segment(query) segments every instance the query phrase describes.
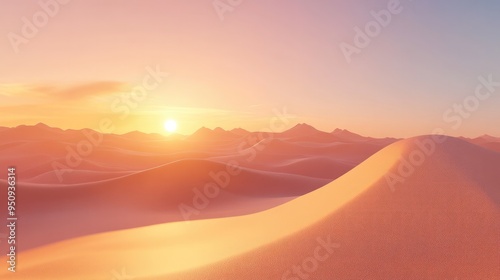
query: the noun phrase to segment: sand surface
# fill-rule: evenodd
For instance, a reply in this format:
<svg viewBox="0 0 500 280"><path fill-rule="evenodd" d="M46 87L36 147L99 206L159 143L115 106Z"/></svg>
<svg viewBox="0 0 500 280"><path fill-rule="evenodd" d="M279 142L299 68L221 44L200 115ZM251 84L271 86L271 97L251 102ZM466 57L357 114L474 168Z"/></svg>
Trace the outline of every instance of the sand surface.
<svg viewBox="0 0 500 280"><path fill-rule="evenodd" d="M60 179L53 167L55 161L65 165L69 149L77 150L79 141L87 139L82 131L62 130L40 124L0 130L1 171L11 165L17 168L18 258L18 268L15 274L0 270L1 279L342 279L498 279L500 272L500 154L496 149L499 139L485 136L473 139L446 138L438 143L432 135L401 140L364 137L345 130L323 132L302 124L282 133L263 135L242 130L202 129L193 135L165 137L153 134L131 133L124 135L104 135L97 145ZM6 207L6 190L0 193L2 208ZM0 180L0 188L7 189L6 180ZM6 212L1 211L0 218L5 219Z"/></svg>

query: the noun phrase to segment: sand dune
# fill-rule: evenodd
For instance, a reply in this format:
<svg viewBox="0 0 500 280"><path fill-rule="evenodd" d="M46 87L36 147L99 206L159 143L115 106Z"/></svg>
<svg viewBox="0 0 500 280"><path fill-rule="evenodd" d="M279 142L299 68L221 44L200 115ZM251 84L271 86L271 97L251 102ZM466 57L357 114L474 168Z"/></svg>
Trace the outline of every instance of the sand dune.
<svg viewBox="0 0 500 280"><path fill-rule="evenodd" d="M442 144L436 144L436 151L424 157L424 162L390 189L386 176L401 176L402 164L415 159L417 152L432 141L430 135L399 141L383 149L344 175L321 188L274 208L261 212L243 216L164 224L99 234L61 242L22 253L23 267L16 276L30 279L109 279L114 271L124 269L136 279L301 279L399 279L495 279L499 274L500 250L500 192L498 187L500 155L454 138L449 138ZM11 277L2 272L6 280Z"/></svg>
<svg viewBox="0 0 500 280"><path fill-rule="evenodd" d="M206 185L211 184L220 190L220 194L210 200L210 204L191 219L223 216L250 213L271 207L311 191L327 183L328 179L320 179L303 176L240 168L237 175L229 175L226 164L204 160L182 160L144 171L131 173L117 178L109 179L103 174L95 174L81 171L74 175L103 180L92 182L60 186L20 183L18 204L27 205L19 210L19 215L24 224L24 230L19 233L20 237L26 240L18 248L22 250L73 237L100 232L185 219L178 207L181 203L193 207L193 200L196 195L195 189L203 192ZM251 198L259 198L262 202L251 204L245 202ZM43 227L44 224L52 223L56 218L58 222L51 227ZM103 222L95 223L96 216ZM115 218L119 212L123 219ZM76 176L72 180L79 181Z"/></svg>
<svg viewBox="0 0 500 280"><path fill-rule="evenodd" d="M481 146L486 148L500 153L500 142L487 142L489 143L485 143L481 144Z"/></svg>
<svg viewBox="0 0 500 280"><path fill-rule="evenodd" d="M308 142L304 143L290 142L279 139L273 139L269 140L262 140L256 144L246 149L241 150L242 156L250 157L255 153L255 160L251 161L261 162L269 162L271 158L279 158L282 156L290 158L301 158L322 157L326 156L336 160L342 161L353 164L358 164L384 147L389 144L359 143L327 142L329 143Z"/></svg>
<svg viewBox="0 0 500 280"><path fill-rule="evenodd" d="M122 135L99 135L94 131L62 130L39 124L35 126L22 126L10 129L3 132L10 142L0 143L0 152L6 163L21 167L24 182L51 184L65 184L89 182L106 178L114 178L127 173L140 171L183 159L205 159L219 161L237 160L243 166L261 170L294 174L298 168L282 168L289 162L306 157L313 164L299 173L304 176L334 179L388 144L377 139L361 143L337 142L289 142L280 138L279 134L271 135L274 139L251 143L266 134L252 133L246 137L236 136L239 134L220 129L211 130L203 128L200 133L223 135L215 138L220 141L203 141L183 140L183 138L162 138L158 135L133 132ZM338 164L337 170L328 175L323 172L318 173L315 169L336 168L334 164L316 168L325 156L329 157ZM95 145L91 145L89 155L80 156L77 152L82 143L90 144L91 140L99 142ZM60 180L54 164L58 164L56 169L67 169L72 171L64 173L64 181ZM76 167L70 167L68 161L78 163ZM41 137L27 136L30 132ZM314 164L314 158L318 158L319 163ZM321 132L321 134L330 137L329 133ZM305 127L317 133L317 129ZM244 130L239 130L240 134L245 134ZM80 176L86 173L90 176Z"/></svg>
<svg viewBox="0 0 500 280"><path fill-rule="evenodd" d="M294 159L286 161L279 165L273 167L272 170L275 171L300 175L307 176L312 176L316 178L323 178L332 180L337 178L344 174L355 166L355 164L346 163L341 160L336 160L329 157L314 157L310 158L306 158Z"/></svg>

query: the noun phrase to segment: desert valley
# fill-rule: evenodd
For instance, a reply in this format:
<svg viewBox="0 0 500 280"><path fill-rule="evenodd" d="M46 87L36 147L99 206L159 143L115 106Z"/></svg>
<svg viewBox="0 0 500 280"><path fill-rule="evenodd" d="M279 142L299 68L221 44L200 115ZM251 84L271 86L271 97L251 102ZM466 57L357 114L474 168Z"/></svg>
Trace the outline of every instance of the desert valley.
<svg viewBox="0 0 500 280"><path fill-rule="evenodd" d="M427 279L483 279L493 279L499 274L500 210L500 139L487 135L473 139L431 135L403 139L366 137L341 129L327 133L303 123L281 133L251 132L241 129L230 130L202 128L190 136L149 134L134 132L121 135L99 133L92 130L63 130L40 124L0 129L1 168L16 167L18 212L17 257L21 261L15 275L7 271L1 271L2 279ZM1 191L2 207L6 207L7 192ZM2 180L0 184L6 189L8 181Z"/></svg>

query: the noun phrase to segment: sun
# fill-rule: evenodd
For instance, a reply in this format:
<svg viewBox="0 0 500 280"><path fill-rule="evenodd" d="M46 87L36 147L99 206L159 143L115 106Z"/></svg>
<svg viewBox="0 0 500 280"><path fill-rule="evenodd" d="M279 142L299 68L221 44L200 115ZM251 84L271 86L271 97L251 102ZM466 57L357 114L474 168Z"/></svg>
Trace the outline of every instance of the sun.
<svg viewBox="0 0 500 280"><path fill-rule="evenodd" d="M171 133L176 131L177 129L177 123L176 121L172 119L169 119L164 122L164 127L166 131Z"/></svg>

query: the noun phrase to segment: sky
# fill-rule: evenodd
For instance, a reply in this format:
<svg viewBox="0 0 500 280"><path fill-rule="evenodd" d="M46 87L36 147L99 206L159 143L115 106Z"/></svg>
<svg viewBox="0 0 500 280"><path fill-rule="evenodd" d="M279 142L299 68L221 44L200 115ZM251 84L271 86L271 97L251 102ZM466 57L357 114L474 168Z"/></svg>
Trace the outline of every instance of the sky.
<svg viewBox="0 0 500 280"><path fill-rule="evenodd" d="M135 131L166 133L162 124L168 119L176 119L179 133L189 134L201 127L230 129L240 127L250 130L275 130L272 121L278 116L283 123L280 130L305 122L325 131L344 128L364 135L406 137L432 133L438 127L448 135L473 137L485 134L500 136L500 32L500 1L355 0L351 1L303 0L201 0L195 1L99 0L4 0L0 15L0 126L43 123L60 128L99 128L103 121L112 122L114 134Z"/></svg>

